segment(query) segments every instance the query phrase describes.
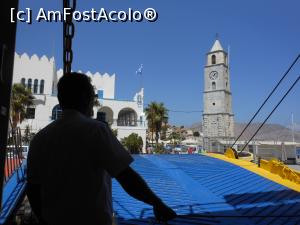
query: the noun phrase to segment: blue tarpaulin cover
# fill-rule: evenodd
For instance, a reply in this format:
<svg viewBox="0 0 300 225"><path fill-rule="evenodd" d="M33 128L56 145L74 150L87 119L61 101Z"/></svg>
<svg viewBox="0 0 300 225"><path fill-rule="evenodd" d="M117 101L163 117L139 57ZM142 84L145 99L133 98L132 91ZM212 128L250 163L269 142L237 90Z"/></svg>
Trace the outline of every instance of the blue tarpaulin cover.
<svg viewBox="0 0 300 225"><path fill-rule="evenodd" d="M169 222L168 224L241 224L277 225L300 224L300 193L260 176L240 167L218 159L202 155L135 155L132 167L142 175L149 185L159 197L176 211L179 217ZM156 224L153 215L152 207L134 199L125 192L115 179L113 182L113 204L118 224Z"/></svg>

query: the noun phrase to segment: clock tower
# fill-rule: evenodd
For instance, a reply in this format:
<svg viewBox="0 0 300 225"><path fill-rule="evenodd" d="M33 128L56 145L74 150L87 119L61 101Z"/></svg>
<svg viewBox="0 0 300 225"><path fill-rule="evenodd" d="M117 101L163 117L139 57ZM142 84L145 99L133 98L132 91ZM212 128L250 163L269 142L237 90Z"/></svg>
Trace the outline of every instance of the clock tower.
<svg viewBox="0 0 300 225"><path fill-rule="evenodd" d="M232 97L230 87L230 82L228 60L227 52L224 51L218 38L211 49L207 54L207 61L204 70L204 95L203 125L204 147L205 149L211 151L218 151L223 152L225 146L230 144L234 137L234 122L232 108Z"/></svg>

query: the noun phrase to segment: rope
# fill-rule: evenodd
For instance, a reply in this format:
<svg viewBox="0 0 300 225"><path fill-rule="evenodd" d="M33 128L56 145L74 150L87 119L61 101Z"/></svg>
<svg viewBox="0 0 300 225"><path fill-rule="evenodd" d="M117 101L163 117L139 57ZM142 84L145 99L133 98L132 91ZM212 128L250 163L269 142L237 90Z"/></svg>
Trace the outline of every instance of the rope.
<svg viewBox="0 0 300 225"><path fill-rule="evenodd" d="M273 94L278 87L285 78L290 71L296 63L300 57L300 53L289 67L282 77L278 82L276 85L265 100L261 105L259 108L248 123L237 138L236 139L232 145L231 147L232 149L238 140L249 126L255 118L266 103Z"/></svg>
<svg viewBox="0 0 300 225"><path fill-rule="evenodd" d="M241 153L246 147L250 142L263 126L270 117L278 107L285 98L294 87L300 79L300 74L297 79L296 79L292 85L285 94L280 100L278 103L273 109L267 117L259 127L249 140L243 147L241 151L238 153Z"/></svg>

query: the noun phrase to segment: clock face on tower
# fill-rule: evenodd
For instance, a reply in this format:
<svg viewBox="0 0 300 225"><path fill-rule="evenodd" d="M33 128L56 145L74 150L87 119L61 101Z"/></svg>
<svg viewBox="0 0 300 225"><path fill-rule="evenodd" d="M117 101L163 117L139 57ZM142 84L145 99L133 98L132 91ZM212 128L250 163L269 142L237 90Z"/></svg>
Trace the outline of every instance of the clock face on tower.
<svg viewBox="0 0 300 225"><path fill-rule="evenodd" d="M214 71L210 72L209 76L211 80L214 80L218 78L218 72L217 71Z"/></svg>

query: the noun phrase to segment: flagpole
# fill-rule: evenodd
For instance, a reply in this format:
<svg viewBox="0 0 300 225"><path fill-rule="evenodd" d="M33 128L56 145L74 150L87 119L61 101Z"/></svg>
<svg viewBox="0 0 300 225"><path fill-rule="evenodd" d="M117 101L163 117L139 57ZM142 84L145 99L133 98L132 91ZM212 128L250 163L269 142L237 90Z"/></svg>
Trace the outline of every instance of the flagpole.
<svg viewBox="0 0 300 225"><path fill-rule="evenodd" d="M140 75L140 80L141 90L143 87L143 75L142 77L143 73L142 75L143 71L142 72L143 68L143 64L141 64L139 68L136 72L137 75Z"/></svg>
<svg viewBox="0 0 300 225"><path fill-rule="evenodd" d="M141 64L141 90L143 87L143 64Z"/></svg>
<svg viewBox="0 0 300 225"><path fill-rule="evenodd" d="M141 70L140 76L141 78L140 77L141 86L141 90L143 87L143 78L142 74L143 75Z"/></svg>

